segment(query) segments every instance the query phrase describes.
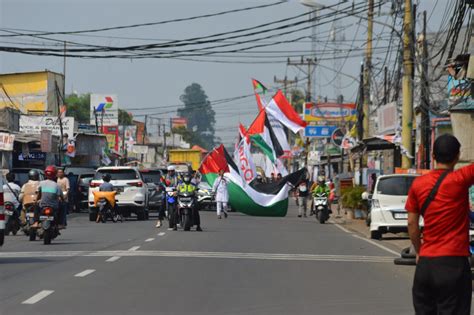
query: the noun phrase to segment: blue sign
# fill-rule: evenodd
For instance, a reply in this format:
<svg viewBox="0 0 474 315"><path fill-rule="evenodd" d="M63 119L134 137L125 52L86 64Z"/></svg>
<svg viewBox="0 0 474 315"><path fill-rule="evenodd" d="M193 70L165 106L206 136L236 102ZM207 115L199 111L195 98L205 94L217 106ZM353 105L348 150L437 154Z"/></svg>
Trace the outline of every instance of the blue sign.
<svg viewBox="0 0 474 315"><path fill-rule="evenodd" d="M339 127L335 126L306 126L305 129L305 136L308 137L314 137L327 138L332 136L333 132Z"/></svg>

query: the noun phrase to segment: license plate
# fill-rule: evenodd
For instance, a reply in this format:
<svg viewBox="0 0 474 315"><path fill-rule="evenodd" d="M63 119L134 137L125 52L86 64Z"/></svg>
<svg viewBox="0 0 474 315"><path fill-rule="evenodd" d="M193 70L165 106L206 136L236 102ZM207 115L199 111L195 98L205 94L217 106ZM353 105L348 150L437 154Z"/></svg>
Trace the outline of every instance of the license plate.
<svg viewBox="0 0 474 315"><path fill-rule="evenodd" d="M40 220L42 220L53 221L54 219L54 217L50 216L40 216Z"/></svg>
<svg viewBox="0 0 474 315"><path fill-rule="evenodd" d="M408 214L406 213L394 213L394 218L397 219L406 219L408 218Z"/></svg>
<svg viewBox="0 0 474 315"><path fill-rule="evenodd" d="M13 211L5 210L5 215L13 216L11 215L13 215Z"/></svg>

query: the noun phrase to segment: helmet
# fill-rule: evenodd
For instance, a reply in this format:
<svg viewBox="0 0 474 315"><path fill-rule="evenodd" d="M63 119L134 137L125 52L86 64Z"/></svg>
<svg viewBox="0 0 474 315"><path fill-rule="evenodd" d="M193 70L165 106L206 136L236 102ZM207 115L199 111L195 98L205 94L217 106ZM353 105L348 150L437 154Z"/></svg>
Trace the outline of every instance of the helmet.
<svg viewBox="0 0 474 315"><path fill-rule="evenodd" d="M191 181L191 176L189 174L185 174L183 177L183 181L187 184L189 184Z"/></svg>
<svg viewBox="0 0 474 315"><path fill-rule="evenodd" d="M51 165L47 167L46 166L45 173L45 177L48 179L54 179L56 176L57 171L55 166Z"/></svg>
<svg viewBox="0 0 474 315"><path fill-rule="evenodd" d="M103 181L108 182L112 179L111 178L110 174L107 174L107 173L102 176Z"/></svg>
<svg viewBox="0 0 474 315"><path fill-rule="evenodd" d="M39 172L36 170L33 169L29 171L28 176L30 180L34 181L38 181L39 179Z"/></svg>
<svg viewBox="0 0 474 315"><path fill-rule="evenodd" d="M175 167L171 165L167 167L167 170L170 171L175 171Z"/></svg>
<svg viewBox="0 0 474 315"><path fill-rule="evenodd" d="M325 177L323 176L318 176L317 180L318 184L323 185L325 184Z"/></svg>

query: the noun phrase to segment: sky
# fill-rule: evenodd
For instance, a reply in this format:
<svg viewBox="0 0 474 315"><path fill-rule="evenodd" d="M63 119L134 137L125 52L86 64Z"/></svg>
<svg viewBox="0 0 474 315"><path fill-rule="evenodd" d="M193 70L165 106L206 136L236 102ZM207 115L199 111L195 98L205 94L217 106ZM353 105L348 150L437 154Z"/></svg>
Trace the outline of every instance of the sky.
<svg viewBox="0 0 474 315"><path fill-rule="evenodd" d="M137 120L143 120L145 114L162 113L153 117L165 119L174 116L180 97L185 87L194 82L199 83L211 101L249 94L253 92L250 78L255 78L270 87L275 87L274 76L303 79L305 75L301 70L286 64L286 58L271 59L257 58L247 59L256 62L262 60L278 60L278 64L237 64L187 61L167 59L153 59L135 60L111 59L91 60L68 58L66 62L66 93L109 93L118 95L120 107L133 113ZM46 31L68 31L158 21L204 14L274 2L274 0L256 1L212 0L18 0L0 0L0 28ZM199 20L93 34L108 37L72 36L56 36L50 37L60 40L109 46L118 46L207 35L256 25L304 13L309 10L298 1L291 0L278 6ZM354 101L357 93L358 84L352 77L358 78L363 50L354 58L330 60L336 48L340 52L337 56L347 56L342 50L350 45L364 50L367 21L352 17L345 17L316 28L315 46L317 59L324 59L316 69L314 89L318 95L334 98L336 81L334 69L341 69L339 89L345 100ZM232 102L215 105L216 117L216 133L227 145L236 138L238 122L249 125L258 112L254 97L250 97ZM35 71L46 69L63 73L63 59L56 57L41 57L0 52L0 73ZM448 1L419 0L419 12L427 10L429 18L428 31L437 31ZM384 47L388 47L389 29L375 23L374 30L374 72L382 64L385 56ZM261 51L283 51L294 56L311 53L311 39L304 39L299 42L265 47ZM0 38L0 45L8 41L24 44L37 44L44 41L29 37L19 38ZM380 10L376 9L376 20L391 24L391 16L383 13L389 13L390 5L385 5ZM330 30L333 25L339 30L335 38L344 39L338 46L330 42ZM288 39L311 34L310 29L280 39ZM320 0L323 5L336 4L340 1ZM306 83L300 80L298 87L304 88ZM151 106L152 110L139 110ZM327 9L319 14L328 14ZM266 57L270 53L261 53ZM131 37L126 39L115 37Z"/></svg>

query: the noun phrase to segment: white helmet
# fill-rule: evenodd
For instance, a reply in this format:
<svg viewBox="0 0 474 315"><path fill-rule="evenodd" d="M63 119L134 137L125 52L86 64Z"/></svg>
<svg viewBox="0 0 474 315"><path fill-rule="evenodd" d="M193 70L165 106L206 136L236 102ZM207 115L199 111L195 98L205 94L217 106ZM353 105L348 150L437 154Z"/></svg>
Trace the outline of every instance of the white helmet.
<svg viewBox="0 0 474 315"><path fill-rule="evenodd" d="M167 170L170 171L175 171L175 167L172 165L171 165L167 167Z"/></svg>

